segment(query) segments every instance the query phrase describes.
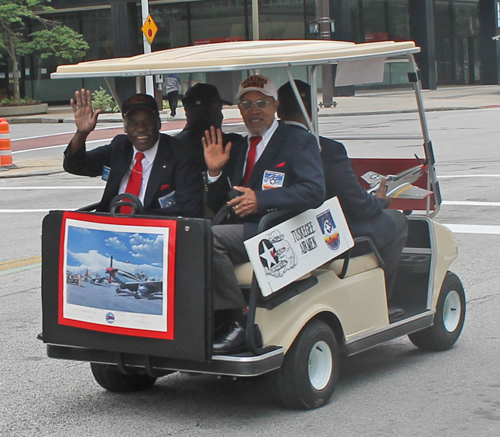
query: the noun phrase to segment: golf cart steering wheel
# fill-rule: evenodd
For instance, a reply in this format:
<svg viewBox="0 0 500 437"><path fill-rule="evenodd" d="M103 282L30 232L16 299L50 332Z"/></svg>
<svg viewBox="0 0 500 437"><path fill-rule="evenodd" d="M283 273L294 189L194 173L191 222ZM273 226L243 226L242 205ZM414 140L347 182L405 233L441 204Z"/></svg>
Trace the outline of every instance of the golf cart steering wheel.
<svg viewBox="0 0 500 437"><path fill-rule="evenodd" d="M128 193L123 193L118 195L113 198L110 204L110 211L113 216L124 215L129 216L133 216L136 214L144 214L144 208L142 203L140 199L136 196L132 194ZM131 208L131 212L127 214L122 214L118 212L123 206L127 206Z"/></svg>

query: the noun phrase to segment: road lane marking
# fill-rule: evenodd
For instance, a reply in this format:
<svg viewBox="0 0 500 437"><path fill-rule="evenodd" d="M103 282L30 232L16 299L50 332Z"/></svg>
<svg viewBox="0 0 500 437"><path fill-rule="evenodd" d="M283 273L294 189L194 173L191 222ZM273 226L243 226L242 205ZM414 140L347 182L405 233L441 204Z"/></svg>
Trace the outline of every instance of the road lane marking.
<svg viewBox="0 0 500 437"><path fill-rule="evenodd" d="M13 151L12 150L12 154L24 153L29 152L36 151L40 151L58 148L64 148L68 147L68 144L62 144L60 145L48 146L36 148ZM111 139L105 139L103 140L98 140L86 141L87 146L88 145L94 143L111 141Z"/></svg>
<svg viewBox="0 0 500 437"><path fill-rule="evenodd" d="M65 144L35 148L25 149L24 150L12 151L12 154L24 153L36 151L40 151L58 148L65 148L69 145L66 142ZM107 143L111 142L113 138L107 138L103 139L99 139L97 140L86 141L86 144L89 145L95 143ZM161 133L171 134L170 135L180 132L183 129L175 129L167 131L162 131Z"/></svg>
<svg viewBox="0 0 500 437"><path fill-rule="evenodd" d="M34 268L41 266L41 256L37 256L33 257L25 258L4 262L0 262L0 275L6 274L13 273Z"/></svg>
<svg viewBox="0 0 500 437"><path fill-rule="evenodd" d="M102 189L106 186L104 185L100 186L64 186L56 187L58 186L42 187L39 186L35 187L31 186L27 187L0 187L0 190L71 190L76 189L74 190L97 189Z"/></svg>
<svg viewBox="0 0 500 437"><path fill-rule="evenodd" d="M59 136L64 135L74 135L76 130L72 130L72 131L57 133L42 135L40 135L29 137L11 139L11 141L24 141L28 140ZM96 131L114 129L119 129L123 124L118 122L113 125L100 127L96 127L94 130Z"/></svg>
<svg viewBox="0 0 500 437"><path fill-rule="evenodd" d="M446 227L450 229L453 233L462 234L477 234L496 235L500 235L500 226L490 225L478 225L456 224L442 224Z"/></svg>
<svg viewBox="0 0 500 437"><path fill-rule="evenodd" d="M438 176L438 180L444 179L459 178L500 178L500 174L473 174L469 175L440 175Z"/></svg>
<svg viewBox="0 0 500 437"><path fill-rule="evenodd" d="M61 211L59 210L68 211L73 211L77 209L78 208L49 208L45 209L0 209L0 213L35 213L39 212L39 213L52 211L56 210Z"/></svg>
<svg viewBox="0 0 500 437"><path fill-rule="evenodd" d="M446 205L467 206L500 206L500 202L492 202L472 201L444 201L443 200L442 205Z"/></svg>

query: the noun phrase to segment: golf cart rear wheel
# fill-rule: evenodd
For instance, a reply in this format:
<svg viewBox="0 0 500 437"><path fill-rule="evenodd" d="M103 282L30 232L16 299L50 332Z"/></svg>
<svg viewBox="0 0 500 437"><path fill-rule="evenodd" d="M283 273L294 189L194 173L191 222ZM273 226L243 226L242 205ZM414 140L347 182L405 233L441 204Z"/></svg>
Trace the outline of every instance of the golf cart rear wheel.
<svg viewBox="0 0 500 437"><path fill-rule="evenodd" d="M152 377L146 374L125 374L120 372L117 367L110 366L103 364L95 363L91 363L91 369L94 377L98 384L100 385L108 391L122 393L137 392L149 389L153 386L157 378Z"/></svg>
<svg viewBox="0 0 500 437"><path fill-rule="evenodd" d="M281 404L288 408L299 409L312 409L320 407L329 401L333 393L339 372L339 356L336 338L330 327L325 323L319 320L314 320L304 327L291 347L286 354L281 368L270 374L271 382L271 387L273 394Z"/></svg>
<svg viewBox="0 0 500 437"><path fill-rule="evenodd" d="M434 325L426 329L410 334L409 338L412 343L420 349L432 351L443 351L451 348L460 336L465 320L466 304L466 300L463 286L459 278L454 273L448 272L442 285L436 309L436 313L434 317Z"/></svg>

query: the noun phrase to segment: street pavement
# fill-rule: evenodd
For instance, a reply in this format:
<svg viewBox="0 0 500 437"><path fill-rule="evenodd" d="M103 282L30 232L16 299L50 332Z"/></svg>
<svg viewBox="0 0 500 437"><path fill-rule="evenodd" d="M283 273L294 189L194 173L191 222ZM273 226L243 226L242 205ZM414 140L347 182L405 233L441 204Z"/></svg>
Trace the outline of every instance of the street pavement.
<svg viewBox="0 0 500 437"><path fill-rule="evenodd" d="M357 92L355 96L341 97L335 97L336 106L319 108L319 117L353 116L360 116L374 114L395 114L417 112L417 106L414 92L410 89L393 89L391 90L374 90ZM436 90L422 90L423 104L426 112L439 111L465 110L500 107L500 86L495 85L479 86L451 86L441 87ZM0 166L0 179L48 174L61 171L61 157L33 160L25 159L16 156L12 167ZM49 107L49 112L45 114L5 117L10 124L28 123L74 123L74 118L71 106L65 106ZM179 108L175 118L170 118L168 110L162 111L161 118L163 123L161 131L181 130L186 122L183 108ZM238 107L235 105L231 107L224 107L224 124L242 123ZM115 114L100 114L98 128L110 123L122 123L121 113ZM109 138L110 133L103 129L92 133L92 139ZM70 140L71 136L66 135L61 138L61 144L66 143Z"/></svg>

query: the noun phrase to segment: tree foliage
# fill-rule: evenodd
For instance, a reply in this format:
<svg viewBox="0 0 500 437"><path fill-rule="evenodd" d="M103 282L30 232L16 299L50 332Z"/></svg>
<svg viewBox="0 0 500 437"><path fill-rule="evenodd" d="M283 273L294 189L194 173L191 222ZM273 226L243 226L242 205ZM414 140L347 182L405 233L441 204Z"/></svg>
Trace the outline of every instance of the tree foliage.
<svg viewBox="0 0 500 437"><path fill-rule="evenodd" d="M20 100L19 85L19 57L34 53L39 53L41 58L46 58L50 56L55 56L71 61L82 59L89 45L83 40L83 36L68 27L53 21L47 20L40 16L40 12L50 12L55 10L49 6L50 0L0 0L0 56L5 53L11 58L12 62L14 85L14 100ZM45 28L28 34L27 25L29 21L39 23Z"/></svg>

